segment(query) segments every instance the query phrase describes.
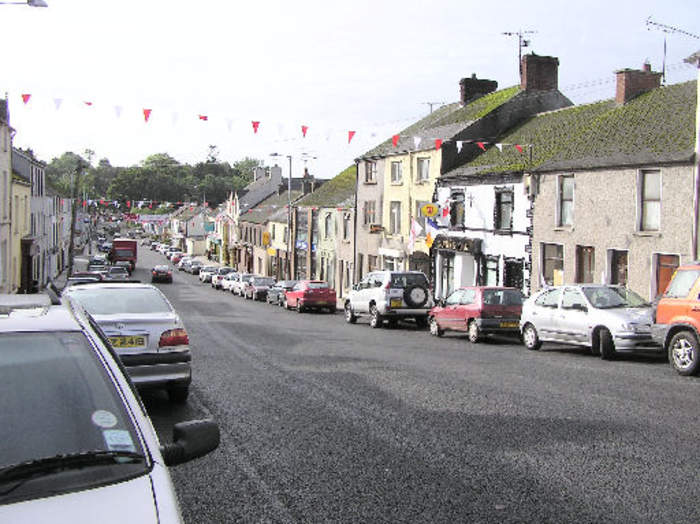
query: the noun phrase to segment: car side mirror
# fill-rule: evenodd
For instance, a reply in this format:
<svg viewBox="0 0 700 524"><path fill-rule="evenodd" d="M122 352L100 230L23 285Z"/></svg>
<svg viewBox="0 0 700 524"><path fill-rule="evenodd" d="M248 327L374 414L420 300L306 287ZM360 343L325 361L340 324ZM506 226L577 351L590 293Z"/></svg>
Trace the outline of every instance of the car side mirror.
<svg viewBox="0 0 700 524"><path fill-rule="evenodd" d="M196 420L183 422L175 424L173 431L173 442L161 446L160 450L163 457L164 461L167 466L175 466L205 455L217 448L220 442L220 433L218 425L212 420Z"/></svg>

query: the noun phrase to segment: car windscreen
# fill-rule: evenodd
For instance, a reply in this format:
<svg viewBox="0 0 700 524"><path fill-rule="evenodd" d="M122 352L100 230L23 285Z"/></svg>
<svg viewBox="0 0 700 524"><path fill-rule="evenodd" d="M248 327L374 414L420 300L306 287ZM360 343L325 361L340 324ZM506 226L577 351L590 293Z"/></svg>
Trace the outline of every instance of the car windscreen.
<svg viewBox="0 0 700 524"><path fill-rule="evenodd" d="M391 275L391 288L407 288L415 285L426 288L429 287L427 279L424 274L416 273L400 273Z"/></svg>
<svg viewBox="0 0 700 524"><path fill-rule="evenodd" d="M224 268L219 268L218 273L220 275L225 275L233 271L233 268L223 267Z"/></svg>
<svg viewBox="0 0 700 524"><path fill-rule="evenodd" d="M634 292L622 287L609 287L599 286L597 287L584 287L583 292L593 307L601 309L632 307L648 307L650 304Z"/></svg>
<svg viewBox="0 0 700 524"><path fill-rule="evenodd" d="M483 305L521 306L524 299L522 294L519 290L499 289L485 289L483 292Z"/></svg>
<svg viewBox="0 0 700 524"><path fill-rule="evenodd" d="M11 500L51 495L58 491L75 489L77 481L82 488L119 480L145 470L147 464L142 460L116 457L112 460L88 461L80 467L73 468L38 464L23 466L30 461L52 460L56 457L106 451L144 453L132 421L114 384L83 333L75 332L48 332L44 333L0 333L0 441L2 445L0 456L0 505ZM35 466L29 474L23 475L23 469Z"/></svg>
<svg viewBox="0 0 700 524"><path fill-rule="evenodd" d="M133 256L133 251L128 249L116 249L115 252L117 257L129 257Z"/></svg>
<svg viewBox="0 0 700 524"><path fill-rule="evenodd" d="M692 269L686 270L678 270L675 274L663 296L667 298L686 298L694 284L700 276L700 270Z"/></svg>
<svg viewBox="0 0 700 524"><path fill-rule="evenodd" d="M172 309L162 295L155 288L135 287L100 287L95 286L75 289L70 293L90 314L97 315L171 313Z"/></svg>
<svg viewBox="0 0 700 524"><path fill-rule="evenodd" d="M309 282L308 285L308 289L326 289L329 287L327 282Z"/></svg>
<svg viewBox="0 0 700 524"><path fill-rule="evenodd" d="M275 284L275 280L272 278L253 278L251 282L253 285L258 286L271 286Z"/></svg>

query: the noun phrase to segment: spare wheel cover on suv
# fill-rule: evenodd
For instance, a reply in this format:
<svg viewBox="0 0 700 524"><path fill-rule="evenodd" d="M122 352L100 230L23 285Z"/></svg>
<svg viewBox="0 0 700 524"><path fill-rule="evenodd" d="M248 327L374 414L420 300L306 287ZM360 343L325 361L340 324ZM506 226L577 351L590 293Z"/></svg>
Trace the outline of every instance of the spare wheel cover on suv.
<svg viewBox="0 0 700 524"><path fill-rule="evenodd" d="M417 285L413 285L406 288L403 295L404 300L408 306L414 308L418 308L423 307L427 303L428 299L428 293L427 289L421 286Z"/></svg>

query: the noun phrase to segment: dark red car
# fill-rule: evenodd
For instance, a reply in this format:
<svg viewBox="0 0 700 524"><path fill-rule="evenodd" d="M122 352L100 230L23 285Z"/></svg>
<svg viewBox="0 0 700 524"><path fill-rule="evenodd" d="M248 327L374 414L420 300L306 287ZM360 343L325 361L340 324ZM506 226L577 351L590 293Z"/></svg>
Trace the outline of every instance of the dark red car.
<svg viewBox="0 0 700 524"><path fill-rule="evenodd" d="M519 336L519 323L524 297L520 290L514 288L496 287L485 287L465 287L457 289L438 305L430 310L428 317L431 335L441 336L448 330L466 332L471 343L477 343L484 335L495 334L514 336Z"/></svg>
<svg viewBox="0 0 700 524"><path fill-rule="evenodd" d="M285 309L290 309L294 308L300 313L307 309L314 309L318 310L325 309L332 313L336 311L336 294L335 290L330 288L327 282L316 280L303 280L296 283L292 289L285 292L284 305Z"/></svg>

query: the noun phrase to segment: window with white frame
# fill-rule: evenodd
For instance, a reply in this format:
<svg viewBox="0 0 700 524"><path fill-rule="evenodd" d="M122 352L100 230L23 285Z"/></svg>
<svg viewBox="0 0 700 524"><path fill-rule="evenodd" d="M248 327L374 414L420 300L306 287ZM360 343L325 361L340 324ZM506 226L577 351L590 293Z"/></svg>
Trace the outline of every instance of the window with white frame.
<svg viewBox="0 0 700 524"><path fill-rule="evenodd" d="M503 231L512 230L512 224L513 208L514 204L513 200L514 194L512 189L496 189L495 198L494 223L496 230Z"/></svg>
<svg viewBox="0 0 700 524"><path fill-rule="evenodd" d="M373 224L376 223L376 201L364 201L364 212L363 221L365 225Z"/></svg>
<svg viewBox="0 0 700 524"><path fill-rule="evenodd" d="M545 284L550 285L561 285L563 282L563 246L558 244L541 243L541 255L542 259L541 272L541 276Z"/></svg>
<svg viewBox="0 0 700 524"><path fill-rule="evenodd" d="M331 229L332 225L332 217L331 213L327 213L324 218L324 239L329 239L331 235L330 234Z"/></svg>
<svg viewBox="0 0 700 524"><path fill-rule="evenodd" d="M346 212L343 216L343 240L348 240L350 235L350 214Z"/></svg>
<svg viewBox="0 0 700 524"><path fill-rule="evenodd" d="M377 167L376 162L370 161L365 161L365 183L372 183L376 182Z"/></svg>
<svg viewBox="0 0 700 524"><path fill-rule="evenodd" d="M574 179L573 175L562 175L558 177L557 220L557 226L569 226L573 225L574 201Z"/></svg>
<svg viewBox="0 0 700 524"><path fill-rule="evenodd" d="M424 182L429 180L429 176L430 160L429 158L417 158L417 169L416 178L417 182Z"/></svg>
<svg viewBox="0 0 700 524"><path fill-rule="evenodd" d="M391 163L391 184L402 184L402 161L395 161Z"/></svg>
<svg viewBox="0 0 700 524"><path fill-rule="evenodd" d="M658 231L660 227L661 195L661 174L659 170L646 170L640 172L639 181L640 218L638 227L640 231Z"/></svg>
<svg viewBox="0 0 700 524"><path fill-rule="evenodd" d="M390 204L390 234L400 234L401 230L401 201L391 201Z"/></svg>

